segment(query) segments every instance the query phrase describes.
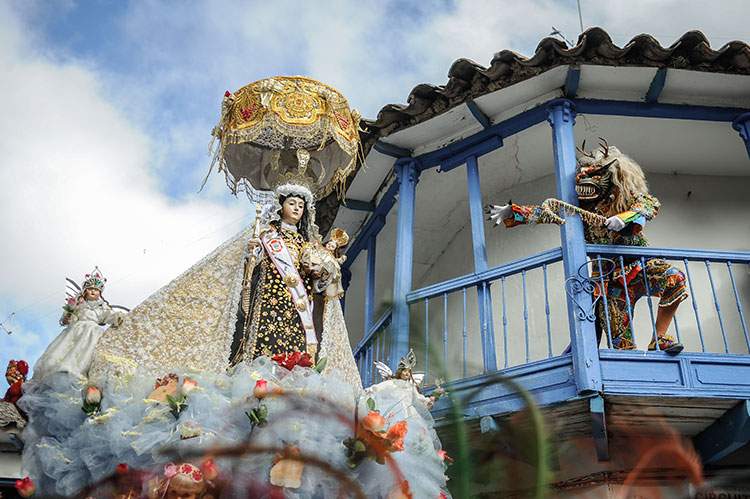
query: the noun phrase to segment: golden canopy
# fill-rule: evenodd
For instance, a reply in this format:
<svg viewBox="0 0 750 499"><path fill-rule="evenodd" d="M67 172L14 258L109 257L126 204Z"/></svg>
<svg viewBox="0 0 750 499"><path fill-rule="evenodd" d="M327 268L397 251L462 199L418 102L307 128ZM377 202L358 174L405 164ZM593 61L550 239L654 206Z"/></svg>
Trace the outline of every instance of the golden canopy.
<svg viewBox="0 0 750 499"><path fill-rule="evenodd" d="M228 185L233 193L244 190L252 198L262 197L262 191L269 191L282 183L291 182L306 185L319 200L343 184L356 165L360 152L359 126L360 116L356 110L350 109L346 98L336 89L312 79L299 76L277 76L254 82L241 88L234 93L227 91L222 104L221 120L212 133L220 143L213 160L225 174Z"/></svg>

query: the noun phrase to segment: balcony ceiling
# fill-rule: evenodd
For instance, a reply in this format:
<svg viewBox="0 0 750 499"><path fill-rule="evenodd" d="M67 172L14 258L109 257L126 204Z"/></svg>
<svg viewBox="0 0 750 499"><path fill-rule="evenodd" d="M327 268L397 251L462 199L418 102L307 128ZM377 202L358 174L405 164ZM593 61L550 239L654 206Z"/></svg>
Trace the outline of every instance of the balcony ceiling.
<svg viewBox="0 0 750 499"><path fill-rule="evenodd" d="M658 99L661 103L750 108L750 46L742 42L733 42L713 51L701 32L688 32L666 49L650 36L640 35L621 48L615 46L604 30L592 28L581 35L577 46L568 49L558 39L543 39L531 59L506 50L496 54L488 69L464 59L456 61L450 69L448 82L445 86L418 85L409 95L407 105L390 105L383 107L375 121L368 122L366 166L356 173L348 188L347 198L365 201L377 200L396 159L371 148L376 140L411 151L417 156L434 150L483 130L465 103L470 100L495 124L554 98L562 97L569 68L573 64L581 68L577 97L642 102L659 67L667 68L666 82ZM750 176L745 148L735 131L726 123L592 115L578 115L575 135L579 143L585 139L590 147L601 135L635 158L647 172L719 175ZM496 192L552 173L551 136L547 124L540 124L505 140L504 147L480 158L483 184L490 183ZM334 222L354 234L364 220L361 212L354 214L342 206ZM461 188L447 192L458 199L450 200L441 197L442 203L450 205L466 195Z"/></svg>

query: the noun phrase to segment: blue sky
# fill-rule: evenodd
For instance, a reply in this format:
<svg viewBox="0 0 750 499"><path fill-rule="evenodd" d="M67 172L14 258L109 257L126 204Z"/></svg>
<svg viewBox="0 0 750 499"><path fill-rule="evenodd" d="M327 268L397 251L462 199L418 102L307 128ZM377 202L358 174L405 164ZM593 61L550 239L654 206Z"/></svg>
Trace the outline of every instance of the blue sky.
<svg viewBox="0 0 750 499"><path fill-rule="evenodd" d="M0 333L0 365L12 358L24 358L32 364L60 329L56 323L64 297L64 276L78 279L98 264L109 278L106 294L111 301L131 307L169 281L248 222L249 202L230 196L216 175L202 192L196 192L208 166L207 146L224 90L234 90L251 81L277 74L304 74L338 87L365 116L372 118L384 104L403 102L414 85L423 82L443 84L452 61L465 56L487 66L495 52L507 48L529 55L554 25L574 40L579 32L575 1L414 1L246 2L64 1L0 2L0 140L1 230L0 262L0 322L14 334ZM750 39L750 1L728 0L707 5L705 1L641 0L610 2L581 0L585 27L603 26L620 45L641 32L651 33L667 46L688 29L702 29L716 48L732 39Z"/></svg>

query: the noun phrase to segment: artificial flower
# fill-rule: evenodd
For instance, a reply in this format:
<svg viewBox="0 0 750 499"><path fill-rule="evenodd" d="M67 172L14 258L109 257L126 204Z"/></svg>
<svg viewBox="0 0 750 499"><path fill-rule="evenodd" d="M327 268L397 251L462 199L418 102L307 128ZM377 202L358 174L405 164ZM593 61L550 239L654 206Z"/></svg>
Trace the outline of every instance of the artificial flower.
<svg viewBox="0 0 750 499"><path fill-rule="evenodd" d="M256 398L260 400L266 397L269 393L268 383L265 379L257 380L255 386L253 390L253 394Z"/></svg>
<svg viewBox="0 0 750 499"><path fill-rule="evenodd" d="M443 462L452 463L453 459L449 456L445 450L442 449L438 451L438 456Z"/></svg>
<svg viewBox="0 0 750 499"><path fill-rule="evenodd" d="M101 404L102 394L101 390L97 387L92 385L86 387L84 398L84 401L88 404Z"/></svg>
<svg viewBox="0 0 750 499"><path fill-rule="evenodd" d="M271 359L281 366L291 371L295 366L306 367L313 367L313 359L309 353L296 351L288 354L284 353L275 355Z"/></svg>
<svg viewBox="0 0 750 499"><path fill-rule="evenodd" d="M188 377L184 377L181 389L181 392L185 395L187 395L195 389L198 385L197 381L193 380L193 379Z"/></svg>
<svg viewBox="0 0 750 499"><path fill-rule="evenodd" d="M362 420L360 424L366 430L374 433L381 432L384 430L386 424L386 420L379 412L375 411L370 411Z"/></svg>
<svg viewBox="0 0 750 499"><path fill-rule="evenodd" d="M215 480L218 476L218 469L215 462L212 458L206 458L201 464L200 468L205 478L210 481Z"/></svg>
<svg viewBox="0 0 750 499"><path fill-rule="evenodd" d="M22 497L29 497L34 494L36 489L34 484L30 477L27 476L22 479L15 482L15 487L18 493Z"/></svg>
<svg viewBox="0 0 750 499"><path fill-rule="evenodd" d="M94 416L99 412L101 407L102 393L100 389L92 385L88 385L84 391L83 398L83 403L82 410L89 416Z"/></svg>
<svg viewBox="0 0 750 499"><path fill-rule="evenodd" d="M178 466L173 463L167 463L169 464L165 465L164 472L164 477L168 479L170 479L174 477L178 472Z"/></svg>
<svg viewBox="0 0 750 499"><path fill-rule="evenodd" d="M407 422L403 420L391 426L388 430L385 437L389 444L388 446L390 451L402 451L404 448L404 441L407 431Z"/></svg>

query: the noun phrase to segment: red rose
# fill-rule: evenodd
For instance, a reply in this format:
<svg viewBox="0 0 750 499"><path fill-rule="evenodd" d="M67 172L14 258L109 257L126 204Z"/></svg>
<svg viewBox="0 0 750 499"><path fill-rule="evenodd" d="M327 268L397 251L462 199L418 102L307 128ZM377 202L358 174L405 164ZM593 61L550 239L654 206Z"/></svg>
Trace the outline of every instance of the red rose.
<svg viewBox="0 0 750 499"><path fill-rule="evenodd" d="M129 466L125 463L118 463L120 464L116 465L115 470L116 474L123 475L128 473L129 471Z"/></svg>
<svg viewBox="0 0 750 499"><path fill-rule="evenodd" d="M298 351L287 354L278 354L272 357L272 360L281 366L291 371L297 364L301 367L313 367L313 360L309 353L305 352L303 353Z"/></svg>
<svg viewBox="0 0 750 499"><path fill-rule="evenodd" d="M253 390L253 395L260 400L264 398L268 395L269 391L268 387L268 383L265 379L261 379L257 381Z"/></svg>
<svg viewBox="0 0 750 499"><path fill-rule="evenodd" d="M15 487L19 495L24 498L32 496L35 492L35 486L32 480L27 476L20 480L16 480Z"/></svg>

